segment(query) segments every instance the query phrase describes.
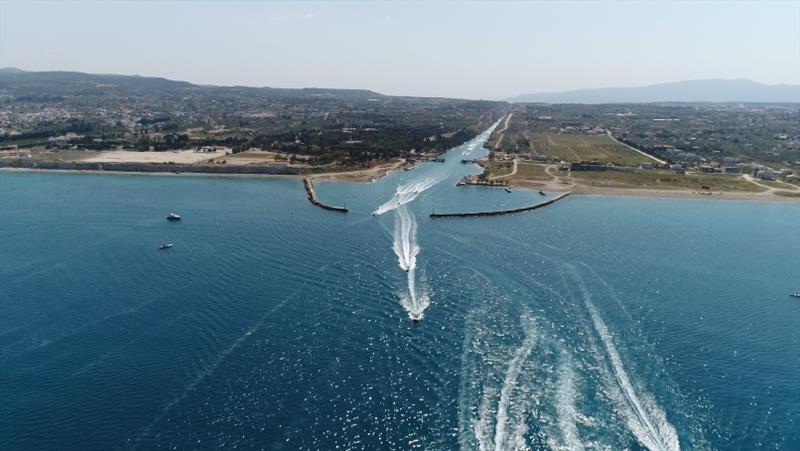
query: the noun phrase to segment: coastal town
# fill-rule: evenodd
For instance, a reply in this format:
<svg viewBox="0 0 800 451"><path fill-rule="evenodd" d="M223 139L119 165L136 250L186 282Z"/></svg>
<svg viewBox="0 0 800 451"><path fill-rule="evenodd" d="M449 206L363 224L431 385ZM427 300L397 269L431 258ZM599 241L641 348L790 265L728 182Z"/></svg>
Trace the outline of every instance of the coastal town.
<svg viewBox="0 0 800 451"><path fill-rule="evenodd" d="M768 194L790 198L800 196L800 112L796 104L571 104L516 103L384 96L370 91L347 90L202 87L166 79L69 73L3 72L0 82L0 167L10 168L257 175L313 175L351 180L372 180L392 170L411 169L421 162L438 160L443 152L471 139L498 119L502 122L486 144L488 156L462 162L480 164L484 172L461 180L460 185L515 186L561 191L668 190L702 196L723 196L727 193Z"/></svg>
<svg viewBox="0 0 800 451"><path fill-rule="evenodd" d="M464 180L464 184L499 185L518 185L551 189L581 189L612 194L617 190L663 191L690 193L696 196L723 196L727 193L772 194L785 197L800 197L800 124L796 105L786 104L762 105L706 105L684 106L637 104L613 105L569 105L515 104L507 117L506 126L500 129L487 144L489 156L479 163L484 167L485 173ZM661 119L671 114L672 120Z"/></svg>

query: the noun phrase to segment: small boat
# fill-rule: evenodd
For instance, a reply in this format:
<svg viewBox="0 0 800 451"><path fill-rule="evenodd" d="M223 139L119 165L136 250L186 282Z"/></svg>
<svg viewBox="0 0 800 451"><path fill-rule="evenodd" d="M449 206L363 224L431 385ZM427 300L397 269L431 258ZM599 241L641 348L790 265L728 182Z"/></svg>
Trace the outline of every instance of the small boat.
<svg viewBox="0 0 800 451"><path fill-rule="evenodd" d="M409 314L409 315L412 321L412 322L416 323L420 321L422 318L422 314L420 313L413 312Z"/></svg>
<svg viewBox="0 0 800 451"><path fill-rule="evenodd" d="M505 190L507 193L511 193L512 191L510 187L506 187Z"/></svg>
<svg viewBox="0 0 800 451"><path fill-rule="evenodd" d="M542 196L546 196L546 193L545 193L541 191L537 192Z"/></svg>
<svg viewBox="0 0 800 451"><path fill-rule="evenodd" d="M791 297L800 298L800 292L795 292L790 295Z"/></svg>
<svg viewBox="0 0 800 451"><path fill-rule="evenodd" d="M167 215L166 219L172 221L177 221L181 220L181 216L175 213L169 213L171 214Z"/></svg>
<svg viewBox="0 0 800 451"><path fill-rule="evenodd" d="M172 243L167 243L165 244L161 244L159 247L159 249L163 250L164 249L168 249L174 246L173 245Z"/></svg>

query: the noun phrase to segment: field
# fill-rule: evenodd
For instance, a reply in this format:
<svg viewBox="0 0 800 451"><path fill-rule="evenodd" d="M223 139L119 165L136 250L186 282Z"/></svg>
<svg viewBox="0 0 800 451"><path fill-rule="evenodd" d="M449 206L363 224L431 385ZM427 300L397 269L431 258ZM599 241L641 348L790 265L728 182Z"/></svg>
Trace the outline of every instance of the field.
<svg viewBox="0 0 800 451"><path fill-rule="evenodd" d="M555 157L567 162L588 161L597 161L619 165L637 165L641 163L652 163L653 160L613 141L610 137L603 135L582 135L547 133L535 133L525 132L524 134L529 145L530 152L536 155Z"/></svg>
<svg viewBox="0 0 800 451"><path fill-rule="evenodd" d="M500 177L505 176L511 173L513 164L511 161L481 161L479 166L483 167L487 178Z"/></svg>
<svg viewBox="0 0 800 451"><path fill-rule="evenodd" d="M212 162L218 162L225 160L228 165L286 165L302 167L307 167L308 165L304 163L311 157L304 155L294 155L275 152L256 150L248 150L248 151L231 154L215 158Z"/></svg>
<svg viewBox="0 0 800 451"><path fill-rule="evenodd" d="M546 166L529 163L519 163L517 173L512 178L512 180L551 180L553 177L546 172Z"/></svg>
<svg viewBox="0 0 800 451"><path fill-rule="evenodd" d="M587 186L606 188L675 189L683 189L695 191L704 191L701 186L707 186L714 192L726 191L749 192L761 192L765 190L737 175L711 174L694 174L680 175L670 171L636 170L632 171L571 172L571 175L577 183Z"/></svg>
<svg viewBox="0 0 800 451"><path fill-rule="evenodd" d="M537 127L538 121L532 121L524 111L515 111L508 123L508 129L503 131L502 124L490 141L490 147L498 151L515 154L527 154L532 156L545 157L549 160L554 158L567 162L590 161L594 160L621 166L637 165L643 163L651 163L655 161L615 141L606 134L586 133L577 131L568 133L561 132L557 129L545 130Z"/></svg>

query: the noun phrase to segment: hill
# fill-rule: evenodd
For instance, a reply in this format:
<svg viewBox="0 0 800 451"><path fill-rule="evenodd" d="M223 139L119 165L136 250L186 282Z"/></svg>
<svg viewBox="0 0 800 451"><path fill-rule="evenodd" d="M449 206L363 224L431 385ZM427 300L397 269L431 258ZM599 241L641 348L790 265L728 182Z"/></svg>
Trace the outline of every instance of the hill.
<svg viewBox="0 0 800 451"><path fill-rule="evenodd" d="M512 102L582 103L590 104L605 103L644 103L667 102L748 102L771 103L800 103L800 85L767 85L744 79L710 79L665 83L639 87L630 87L587 89L549 93L526 94L507 99Z"/></svg>
<svg viewBox="0 0 800 451"><path fill-rule="evenodd" d="M274 97L300 97L329 96L347 98L381 97L382 95L369 90L309 88L293 89L260 87L196 85L185 81L177 81L159 77L151 77L135 75L97 74L65 71L44 71L40 72L26 71L15 68L0 68L0 90L16 96L32 95L36 96L49 95L87 95L100 94L105 95L111 92L130 95L165 94L183 95L191 91L227 95L256 95Z"/></svg>

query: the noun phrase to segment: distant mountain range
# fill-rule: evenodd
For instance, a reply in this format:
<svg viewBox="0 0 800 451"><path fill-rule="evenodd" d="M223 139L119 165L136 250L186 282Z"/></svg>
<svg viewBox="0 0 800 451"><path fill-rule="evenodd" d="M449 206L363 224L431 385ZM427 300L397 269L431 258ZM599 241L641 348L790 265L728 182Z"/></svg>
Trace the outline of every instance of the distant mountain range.
<svg viewBox="0 0 800 451"><path fill-rule="evenodd" d="M665 83L639 87L630 87L587 89L549 93L526 94L506 99L512 102L582 103L592 104L603 103L641 103L664 102L744 102L767 103L800 103L800 85L767 85L744 79L710 79Z"/></svg>
<svg viewBox="0 0 800 451"><path fill-rule="evenodd" d="M286 88L198 85L183 81L170 80L165 78L134 75L94 74L70 71L27 71L10 67L0 68L0 89L18 95L78 95L112 91L125 94L143 94L162 93L185 94L185 91L202 91L206 93L235 93L245 95L267 95L275 97L290 96L319 96L343 98L380 98L384 95L369 90L353 89L303 88L298 89Z"/></svg>

